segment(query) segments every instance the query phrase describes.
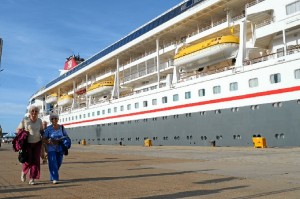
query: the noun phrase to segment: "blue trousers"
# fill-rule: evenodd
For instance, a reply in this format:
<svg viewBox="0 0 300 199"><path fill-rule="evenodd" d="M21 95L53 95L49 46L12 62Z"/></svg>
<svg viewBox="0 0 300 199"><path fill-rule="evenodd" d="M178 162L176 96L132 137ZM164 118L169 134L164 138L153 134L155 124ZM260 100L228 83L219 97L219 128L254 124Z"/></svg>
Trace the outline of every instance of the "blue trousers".
<svg viewBox="0 0 300 199"><path fill-rule="evenodd" d="M50 175L50 179L51 181L55 180L58 181L59 179L59 172L58 172L63 160L63 153L61 152L50 151L49 153L48 151L48 163Z"/></svg>

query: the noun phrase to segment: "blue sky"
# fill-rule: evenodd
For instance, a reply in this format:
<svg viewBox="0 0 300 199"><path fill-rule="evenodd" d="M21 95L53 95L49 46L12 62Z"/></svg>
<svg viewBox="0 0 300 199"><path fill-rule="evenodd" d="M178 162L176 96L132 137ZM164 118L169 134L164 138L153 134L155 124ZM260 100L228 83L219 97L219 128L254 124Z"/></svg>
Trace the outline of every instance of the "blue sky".
<svg viewBox="0 0 300 199"><path fill-rule="evenodd" d="M1 69L5 69L0 74L0 124L4 132L10 132L14 131L21 120L24 116L29 99L32 94L59 75L59 69L62 69L66 58L73 54L78 55L86 59L90 57L152 19L181 2L183 0L115 0L111 1L89 0L1 0L0 15L0 36L4 41L2 53Z"/></svg>

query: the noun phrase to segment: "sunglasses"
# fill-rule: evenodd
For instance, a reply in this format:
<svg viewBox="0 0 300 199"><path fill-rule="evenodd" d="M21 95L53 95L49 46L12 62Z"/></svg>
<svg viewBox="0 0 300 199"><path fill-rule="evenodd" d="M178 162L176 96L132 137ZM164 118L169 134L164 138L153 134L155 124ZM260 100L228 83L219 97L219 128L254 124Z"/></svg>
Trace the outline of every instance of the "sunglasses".
<svg viewBox="0 0 300 199"><path fill-rule="evenodd" d="M34 110L31 111L33 114L34 112L37 113L40 111Z"/></svg>
<svg viewBox="0 0 300 199"><path fill-rule="evenodd" d="M58 120L58 118L53 118L50 120Z"/></svg>

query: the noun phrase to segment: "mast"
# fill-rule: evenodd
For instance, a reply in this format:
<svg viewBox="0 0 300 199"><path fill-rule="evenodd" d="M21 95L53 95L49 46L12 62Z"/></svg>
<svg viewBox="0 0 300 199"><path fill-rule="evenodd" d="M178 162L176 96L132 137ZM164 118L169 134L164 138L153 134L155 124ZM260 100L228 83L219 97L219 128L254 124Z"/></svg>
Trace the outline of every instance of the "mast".
<svg viewBox="0 0 300 199"><path fill-rule="evenodd" d="M4 39L0 38L0 72L4 70L2 69L1 68L1 64L2 50L3 44L3 40Z"/></svg>

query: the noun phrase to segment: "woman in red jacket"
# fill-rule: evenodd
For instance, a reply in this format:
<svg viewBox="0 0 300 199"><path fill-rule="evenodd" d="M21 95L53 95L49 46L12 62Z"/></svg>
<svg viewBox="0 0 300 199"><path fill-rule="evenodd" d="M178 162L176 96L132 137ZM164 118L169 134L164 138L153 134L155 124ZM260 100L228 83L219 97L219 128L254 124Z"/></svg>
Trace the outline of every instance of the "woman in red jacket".
<svg viewBox="0 0 300 199"><path fill-rule="evenodd" d="M40 118L38 118L39 110L39 108L35 106L31 106L29 109L29 116L24 118L22 120L17 128L17 132L21 129L23 129L28 132L27 145L26 149L27 149L28 158L26 162L22 164L21 181L24 182L26 181L26 176L29 171L29 184L32 185L36 184L35 179L39 179L40 177L40 156L42 143L41 140L41 132L43 129L42 122Z"/></svg>

